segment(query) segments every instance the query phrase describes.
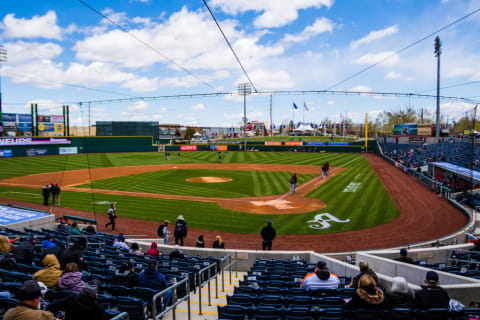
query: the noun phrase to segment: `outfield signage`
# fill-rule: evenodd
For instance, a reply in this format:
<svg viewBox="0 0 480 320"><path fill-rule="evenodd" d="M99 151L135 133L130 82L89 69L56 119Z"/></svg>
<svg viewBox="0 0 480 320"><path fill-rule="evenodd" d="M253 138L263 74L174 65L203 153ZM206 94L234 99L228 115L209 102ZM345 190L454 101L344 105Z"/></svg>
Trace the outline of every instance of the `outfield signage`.
<svg viewBox="0 0 480 320"><path fill-rule="evenodd" d="M350 144L347 142L329 142L328 145L331 146L346 146Z"/></svg>
<svg viewBox="0 0 480 320"><path fill-rule="evenodd" d="M281 146L282 144L282 142L274 141L267 141L266 140L265 145L270 146Z"/></svg>
<svg viewBox="0 0 480 320"><path fill-rule="evenodd" d="M286 141L285 144L285 146L302 146L302 142L298 141Z"/></svg>
<svg viewBox="0 0 480 320"><path fill-rule="evenodd" d="M29 156L40 156L49 154L47 149L35 149L31 148L33 149L27 149L26 151L26 155Z"/></svg>
<svg viewBox="0 0 480 320"><path fill-rule="evenodd" d="M71 139L67 138L4 138L0 139L0 146L13 146L34 145L44 145L67 144L71 144Z"/></svg>
<svg viewBox="0 0 480 320"><path fill-rule="evenodd" d="M32 220L49 216L49 214L31 211L14 208L4 206L0 206L0 225L9 225L14 224L19 222Z"/></svg>
<svg viewBox="0 0 480 320"><path fill-rule="evenodd" d="M305 142L305 145L310 146L324 146L325 144L325 142Z"/></svg>
<svg viewBox="0 0 480 320"><path fill-rule="evenodd" d="M59 147L59 153L60 155L73 154L77 154L78 152L78 147Z"/></svg>
<svg viewBox="0 0 480 320"><path fill-rule="evenodd" d="M198 147L197 145L181 145L180 147L180 151L197 151Z"/></svg>
<svg viewBox="0 0 480 320"><path fill-rule="evenodd" d="M228 149L229 148L225 145L210 145L209 147L211 151L227 151Z"/></svg>
<svg viewBox="0 0 480 320"><path fill-rule="evenodd" d="M12 157L13 153L12 155L12 150L7 149L5 150L0 150L0 157Z"/></svg>

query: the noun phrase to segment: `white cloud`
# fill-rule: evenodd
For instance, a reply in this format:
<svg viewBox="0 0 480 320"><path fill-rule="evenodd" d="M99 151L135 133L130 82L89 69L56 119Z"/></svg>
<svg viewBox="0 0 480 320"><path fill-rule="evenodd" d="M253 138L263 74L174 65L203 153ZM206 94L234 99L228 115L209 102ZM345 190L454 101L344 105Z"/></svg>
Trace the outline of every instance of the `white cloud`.
<svg viewBox="0 0 480 320"><path fill-rule="evenodd" d="M474 74L474 70L471 68L455 68L447 73L447 77L456 77L469 76Z"/></svg>
<svg viewBox="0 0 480 320"><path fill-rule="evenodd" d="M283 70L275 71L270 71L261 69L259 70L255 70L250 73L250 77L257 89L271 89L290 88L295 86L294 82L291 78L288 72ZM238 84L246 82L247 78L243 76L235 82Z"/></svg>
<svg viewBox="0 0 480 320"><path fill-rule="evenodd" d="M197 111L204 110L205 110L205 105L202 103L198 104L197 104L191 107L190 109L193 110Z"/></svg>
<svg viewBox="0 0 480 320"><path fill-rule="evenodd" d="M3 20L4 31L3 36L9 38L38 38L55 39L60 40L62 37L62 33L61 28L56 24L57 17L55 11L49 11L43 16L34 15L31 19L19 18L15 18L15 14L11 13L6 15Z"/></svg>
<svg viewBox="0 0 480 320"><path fill-rule="evenodd" d="M16 64L21 63L35 59L50 59L54 58L58 56L62 53L63 49L59 45L52 43L25 42L21 40L17 40L19 41L5 43L4 46L8 53L8 64Z"/></svg>
<svg viewBox="0 0 480 320"><path fill-rule="evenodd" d="M384 79L398 79L402 78L402 74L395 72L388 72L384 77Z"/></svg>
<svg viewBox="0 0 480 320"><path fill-rule="evenodd" d="M334 105L335 103L335 101L331 100L330 100L326 103L329 105Z"/></svg>
<svg viewBox="0 0 480 320"><path fill-rule="evenodd" d="M362 85L357 85L357 86L350 88L349 91L362 92L370 92L373 90L370 87Z"/></svg>
<svg viewBox="0 0 480 320"><path fill-rule="evenodd" d="M323 18L317 18L313 24L307 27L300 33L296 35L288 34L285 35L283 40L287 42L300 42L308 40L313 37L319 34L326 32L332 32L335 25L332 21L326 18L322 17Z"/></svg>
<svg viewBox="0 0 480 320"><path fill-rule="evenodd" d="M143 112L147 110L149 106L149 105L147 102L143 101L138 101L134 103L134 104L127 107L127 110L131 112Z"/></svg>
<svg viewBox="0 0 480 320"><path fill-rule="evenodd" d="M399 56L398 55L391 56L394 54L394 52L392 51L388 51L386 52L374 53L370 53L366 54L355 60L351 63L357 64L366 65L377 63L390 56L392 57L385 61L380 64L380 65L385 66L392 66L398 64L399 60Z"/></svg>
<svg viewBox="0 0 480 320"><path fill-rule="evenodd" d="M358 47L363 44L367 44L374 41L379 40L385 37L398 33L398 27L399 26L395 25L384 29L373 31L371 31L368 35L357 40L352 41L350 45L350 48L354 49Z"/></svg>
<svg viewBox="0 0 480 320"><path fill-rule="evenodd" d="M269 0L259 0L255 1L249 0L211 0L210 3L214 8L219 8L225 13L233 15L249 11L263 12L253 20L256 28L265 28L280 27L288 24L294 21L298 18L298 10L310 8L319 8L323 6L330 7L333 5L334 0L291 0L287 1Z"/></svg>

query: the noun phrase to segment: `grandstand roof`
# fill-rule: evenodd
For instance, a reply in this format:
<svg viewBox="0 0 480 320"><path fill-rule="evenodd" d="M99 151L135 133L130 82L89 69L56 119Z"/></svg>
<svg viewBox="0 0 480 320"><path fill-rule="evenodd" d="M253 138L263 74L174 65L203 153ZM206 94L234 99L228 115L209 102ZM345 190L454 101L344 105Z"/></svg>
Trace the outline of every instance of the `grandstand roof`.
<svg viewBox="0 0 480 320"><path fill-rule="evenodd" d="M471 178L477 182L480 182L480 172L475 170L460 166L446 162L432 162L433 165L444 169L450 171L467 178Z"/></svg>

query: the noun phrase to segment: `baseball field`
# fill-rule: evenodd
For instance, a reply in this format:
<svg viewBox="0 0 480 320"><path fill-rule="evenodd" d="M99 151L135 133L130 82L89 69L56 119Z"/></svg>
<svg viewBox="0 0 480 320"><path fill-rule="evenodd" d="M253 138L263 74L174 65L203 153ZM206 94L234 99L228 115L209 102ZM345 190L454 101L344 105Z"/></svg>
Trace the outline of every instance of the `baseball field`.
<svg viewBox="0 0 480 320"><path fill-rule="evenodd" d="M218 154L214 152L182 152L180 158L173 152L170 160L165 160L164 153L133 153L87 154L0 159L0 197L42 204L41 187L52 182L57 183L62 187L61 207L105 214L111 202L116 202L118 216L157 222L167 219L174 221L179 214L183 215L191 227L200 229L234 233L255 234L268 219L273 221L279 234L287 235L331 233L363 229L388 223L398 216L399 212L387 191L363 156L358 154L313 153L231 152L224 156L221 164L217 163ZM298 176L297 194L289 195L289 178L295 172ZM330 164L330 175L324 179L321 175L321 167L327 160ZM330 215L317 216L322 213Z"/></svg>

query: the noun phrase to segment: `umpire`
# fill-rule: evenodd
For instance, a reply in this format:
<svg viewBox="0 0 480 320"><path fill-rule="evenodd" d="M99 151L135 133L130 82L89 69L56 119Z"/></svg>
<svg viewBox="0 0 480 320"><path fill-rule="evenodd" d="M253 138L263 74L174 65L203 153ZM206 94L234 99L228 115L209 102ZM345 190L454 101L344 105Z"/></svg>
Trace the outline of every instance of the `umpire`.
<svg viewBox="0 0 480 320"><path fill-rule="evenodd" d="M262 228L261 235L263 240L262 245L262 250L267 250L271 251L272 245L272 243L276 235L276 231L275 230L272 226L272 221L268 221L267 225Z"/></svg>

